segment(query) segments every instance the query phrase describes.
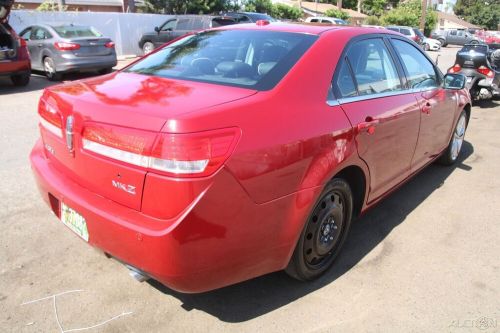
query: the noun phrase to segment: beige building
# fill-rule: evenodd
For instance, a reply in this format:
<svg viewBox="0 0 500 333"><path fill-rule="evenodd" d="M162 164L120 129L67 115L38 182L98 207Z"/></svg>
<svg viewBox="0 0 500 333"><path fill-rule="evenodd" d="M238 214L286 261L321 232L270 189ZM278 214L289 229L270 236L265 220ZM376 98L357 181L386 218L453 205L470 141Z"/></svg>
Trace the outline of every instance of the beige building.
<svg viewBox="0 0 500 333"><path fill-rule="evenodd" d="M438 16L438 21L436 29L460 29L477 28L481 28L477 26L466 21L461 19L455 15L442 12L437 12Z"/></svg>
<svg viewBox="0 0 500 333"><path fill-rule="evenodd" d="M313 15L324 16L326 11L329 9L338 9L336 5L326 3L322 3L303 1L299 1L302 10L308 14ZM341 10L350 16L349 20L351 24L361 25L368 16L362 13L349 9L344 8Z"/></svg>
<svg viewBox="0 0 500 333"><path fill-rule="evenodd" d="M66 5L68 11L81 11L88 12L86 11L97 12L126 12L128 0L65 0ZM16 0L15 3L22 6L22 9L31 10L35 10L45 0ZM56 2L57 4L57 0L53 0Z"/></svg>

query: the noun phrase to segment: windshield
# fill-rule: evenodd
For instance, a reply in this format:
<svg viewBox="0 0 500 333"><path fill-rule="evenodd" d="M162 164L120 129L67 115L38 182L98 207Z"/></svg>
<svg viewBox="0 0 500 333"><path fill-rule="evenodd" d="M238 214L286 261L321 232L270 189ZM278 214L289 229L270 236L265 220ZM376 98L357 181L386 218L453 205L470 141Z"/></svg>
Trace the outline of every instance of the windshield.
<svg viewBox="0 0 500 333"><path fill-rule="evenodd" d="M266 31L236 30L213 30L185 37L144 58L125 70L127 72L171 78L242 87L260 90L268 90L273 88L286 74L318 37L306 34Z"/></svg>
<svg viewBox="0 0 500 333"><path fill-rule="evenodd" d="M270 16L266 14L260 13L245 13L249 16L255 21L260 20L266 20L270 22L276 22L277 20Z"/></svg>
<svg viewBox="0 0 500 333"><path fill-rule="evenodd" d="M53 27L53 28L57 33L60 37L65 38L89 37L102 37L102 34L95 29L96 28L85 26L75 26L70 25L66 26L61 26Z"/></svg>

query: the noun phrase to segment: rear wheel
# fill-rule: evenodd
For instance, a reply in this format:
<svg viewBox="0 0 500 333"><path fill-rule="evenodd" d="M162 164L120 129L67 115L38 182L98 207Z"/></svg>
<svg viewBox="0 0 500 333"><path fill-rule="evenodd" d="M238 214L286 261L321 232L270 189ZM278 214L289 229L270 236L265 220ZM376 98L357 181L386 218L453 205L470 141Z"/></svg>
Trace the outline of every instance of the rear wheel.
<svg viewBox="0 0 500 333"><path fill-rule="evenodd" d="M443 153L438 162L445 165L451 165L455 163L461 151L464 139L467 126L467 119L465 111L463 111L459 117L456 125L451 139L447 148Z"/></svg>
<svg viewBox="0 0 500 333"><path fill-rule="evenodd" d="M30 80L30 74L28 73L26 74L15 75L11 76L11 80L15 86L27 86Z"/></svg>
<svg viewBox="0 0 500 333"><path fill-rule="evenodd" d="M344 179L336 178L329 183L321 195L319 200L305 225L286 271L291 276L300 280L311 280L317 278L327 270L332 264L338 255L347 236L351 223L353 207L353 196L349 185Z"/></svg>
<svg viewBox="0 0 500 333"><path fill-rule="evenodd" d="M46 77L51 81L57 81L61 79L61 74L57 72L55 64L52 58L48 57L45 57L43 61L43 66Z"/></svg>
<svg viewBox="0 0 500 333"><path fill-rule="evenodd" d="M144 43L142 48L144 55L146 55L152 52L154 49L155 48L153 43L149 41L148 41Z"/></svg>

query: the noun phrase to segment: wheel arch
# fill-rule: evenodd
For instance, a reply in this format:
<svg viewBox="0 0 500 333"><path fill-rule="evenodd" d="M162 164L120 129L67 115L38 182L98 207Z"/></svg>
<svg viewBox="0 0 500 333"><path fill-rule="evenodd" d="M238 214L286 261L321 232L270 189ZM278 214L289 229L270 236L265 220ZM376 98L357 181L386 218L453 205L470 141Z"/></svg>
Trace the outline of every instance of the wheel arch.
<svg viewBox="0 0 500 333"><path fill-rule="evenodd" d="M353 196L353 200L354 204L353 209L353 217L359 216L362 210L365 200L366 196L367 182L367 177L364 172L362 168L356 165L349 165L338 172L331 178L341 178L347 181L350 185Z"/></svg>

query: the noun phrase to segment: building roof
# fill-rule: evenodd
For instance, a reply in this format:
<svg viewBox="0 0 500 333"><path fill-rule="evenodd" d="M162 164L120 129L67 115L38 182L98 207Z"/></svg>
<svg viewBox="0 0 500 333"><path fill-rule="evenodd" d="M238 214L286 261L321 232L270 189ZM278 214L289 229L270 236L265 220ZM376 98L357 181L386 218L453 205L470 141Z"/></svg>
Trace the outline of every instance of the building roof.
<svg viewBox="0 0 500 333"><path fill-rule="evenodd" d="M123 5L123 1L121 0L67 0L65 1L66 5L82 5L103 6L118 6L122 7ZM16 0L16 3L31 3L40 4L44 2L44 0Z"/></svg>
<svg viewBox="0 0 500 333"><path fill-rule="evenodd" d="M460 25L464 27L465 28L480 28L480 27L470 23L462 19L461 19L455 15L442 12L437 12L438 16L438 20L440 20L442 19L450 21L458 25Z"/></svg>
<svg viewBox="0 0 500 333"><path fill-rule="evenodd" d="M337 6L333 5L334 4L312 2L302 1L301 4L302 9L319 14L324 14L327 10L332 9L337 9ZM369 17L368 16L362 13L349 9L342 8L341 10L346 13L352 18L357 19L363 19L367 17Z"/></svg>

